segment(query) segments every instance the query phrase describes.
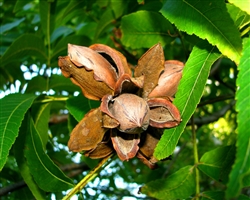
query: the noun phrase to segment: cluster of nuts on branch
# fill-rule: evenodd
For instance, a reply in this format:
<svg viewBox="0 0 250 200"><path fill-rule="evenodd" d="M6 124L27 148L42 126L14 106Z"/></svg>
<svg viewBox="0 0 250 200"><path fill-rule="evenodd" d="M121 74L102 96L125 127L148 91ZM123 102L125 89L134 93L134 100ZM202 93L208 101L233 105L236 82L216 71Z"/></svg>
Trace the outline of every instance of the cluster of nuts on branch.
<svg viewBox="0 0 250 200"><path fill-rule="evenodd" d="M140 58L134 71L130 68L125 57L121 53L114 49L105 45L97 44L87 47L68 44L68 56L59 57L58 64L64 76L71 79L72 82L80 87L85 97L94 100L101 100L101 104L99 108L90 110L72 131L68 145L70 150L76 152L80 152L84 151L84 155L93 158L103 158L115 152L122 161L131 159L136 156L145 164L152 169L155 169L157 160L153 154L154 150L163 132L164 128L171 128L177 126L181 121L180 113L173 103L173 97L177 90L177 87L182 76L183 63L175 60L165 61L163 49L159 43L151 48Z"/></svg>

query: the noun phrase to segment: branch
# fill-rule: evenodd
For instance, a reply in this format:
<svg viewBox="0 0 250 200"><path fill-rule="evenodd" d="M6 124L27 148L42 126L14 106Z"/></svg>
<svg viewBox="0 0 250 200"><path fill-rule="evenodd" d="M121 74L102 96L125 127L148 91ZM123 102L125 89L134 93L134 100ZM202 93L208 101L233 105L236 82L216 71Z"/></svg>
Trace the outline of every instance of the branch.
<svg viewBox="0 0 250 200"><path fill-rule="evenodd" d="M206 124L208 124L212 122L217 121L220 117L224 116L226 112L234 106L236 102L234 99L233 101L232 101L228 104L226 105L220 110L211 114L210 116L201 116L203 117L194 118L194 124L200 126ZM188 123L188 125L191 125L192 124L190 120Z"/></svg>
<svg viewBox="0 0 250 200"><path fill-rule="evenodd" d="M215 76L213 75L217 73L222 60L222 58L221 58L217 60L213 65L210 71L209 77L213 76Z"/></svg>
<svg viewBox="0 0 250 200"><path fill-rule="evenodd" d="M220 75L219 69L222 59L221 57L220 59L219 59L214 63L210 72L210 73L209 77L211 78L212 77L219 82L220 82L221 85L223 85L231 90L235 93L235 86L233 86L225 82L220 78L219 73Z"/></svg>
<svg viewBox="0 0 250 200"><path fill-rule="evenodd" d="M80 174L84 171L89 170L89 167L84 163L75 164L77 163L70 163L72 164L67 164L60 167L61 170L65 172L67 171L71 171L66 175L71 178ZM0 197L8 194L9 193L10 193L23 188L23 187L27 187L27 184L23 181L19 181L21 182L18 182L0 189Z"/></svg>
<svg viewBox="0 0 250 200"><path fill-rule="evenodd" d="M50 117L52 118L49 119L49 124L55 124L67 121L68 119L68 114L62 114L58 115L54 115Z"/></svg>
<svg viewBox="0 0 250 200"><path fill-rule="evenodd" d="M133 194L132 195L132 190L137 188L135 188L129 187L125 189L121 188L120 189L118 184L117 187L118 185L117 189L111 190L110 191L110 187L101 186L93 187L87 187L87 186L84 188L88 189L86 188L91 188L93 190L98 191L98 193L100 193L95 195L104 194L110 197L110 198L115 196L117 200L118 199L122 199L125 196L129 198L130 197L134 199L145 199L144 197L140 197ZM140 192L137 193L140 194Z"/></svg>
<svg viewBox="0 0 250 200"><path fill-rule="evenodd" d="M20 182L15 183L6 187L0 189L0 197L8 194L9 193L10 193L16 190L22 189L22 188L27 186L25 182L24 181L20 181Z"/></svg>
<svg viewBox="0 0 250 200"><path fill-rule="evenodd" d="M209 99L210 100L204 100L204 101L199 103L197 107L201 107L208 104L213 104L217 102L223 101L231 99L234 99L235 95L231 94L227 95L225 95Z"/></svg>

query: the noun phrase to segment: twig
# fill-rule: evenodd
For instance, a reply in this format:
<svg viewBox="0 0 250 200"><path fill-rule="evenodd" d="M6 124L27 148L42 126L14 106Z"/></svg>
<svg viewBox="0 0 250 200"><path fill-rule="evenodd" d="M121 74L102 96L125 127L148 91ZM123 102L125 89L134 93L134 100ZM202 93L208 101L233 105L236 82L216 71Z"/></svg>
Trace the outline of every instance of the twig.
<svg viewBox="0 0 250 200"><path fill-rule="evenodd" d="M194 121L194 117L192 116L191 120L192 124L192 133L193 149L194 158L195 172L195 178L196 192L195 199L198 200L199 200L200 188L199 177L198 162L199 164L198 151L196 139L196 133Z"/></svg>
<svg viewBox="0 0 250 200"><path fill-rule="evenodd" d="M229 103L230 104L225 105L222 109L208 116L203 116L198 118L194 118L194 124L200 126L206 124L208 124L212 122L217 121L220 117L224 116L227 111L233 107L236 101L234 100ZM188 125L192 125L192 122L190 121L189 120Z"/></svg>
<svg viewBox="0 0 250 200"><path fill-rule="evenodd" d="M61 102L60 101L64 102L70 97L58 96L60 97L50 96L45 96L45 98L43 99L35 100L34 103L35 104L39 103L38 104L42 103L55 102L59 102L57 101Z"/></svg>

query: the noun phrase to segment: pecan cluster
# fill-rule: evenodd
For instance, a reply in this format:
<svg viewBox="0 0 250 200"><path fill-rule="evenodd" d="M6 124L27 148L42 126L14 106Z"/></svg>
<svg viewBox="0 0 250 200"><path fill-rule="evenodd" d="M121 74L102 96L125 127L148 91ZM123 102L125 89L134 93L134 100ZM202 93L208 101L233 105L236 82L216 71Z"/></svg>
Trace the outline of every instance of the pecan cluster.
<svg viewBox="0 0 250 200"><path fill-rule="evenodd" d="M103 158L115 152L122 161L137 157L145 164L152 169L154 169L158 160L153 155L155 148L165 128L171 128L177 126L181 121L180 113L176 107L172 102L182 75L183 63L175 60L171 60L165 61L163 49L159 43L151 48L140 58L136 67L132 69L123 54L112 48L101 44L95 44L89 47L86 47L68 44L68 56L59 57L58 64L64 76L71 79L72 82L80 87L85 97L94 100L100 100L101 104L99 108L90 110L72 131L68 145L70 150L76 152L80 152L84 151L84 155L93 158Z"/></svg>

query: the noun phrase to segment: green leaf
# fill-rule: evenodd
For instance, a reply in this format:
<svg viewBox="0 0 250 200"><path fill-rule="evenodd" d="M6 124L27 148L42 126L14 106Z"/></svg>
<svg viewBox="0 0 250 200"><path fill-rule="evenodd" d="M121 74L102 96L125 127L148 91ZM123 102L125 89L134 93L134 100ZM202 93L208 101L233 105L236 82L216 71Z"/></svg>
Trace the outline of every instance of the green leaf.
<svg viewBox="0 0 250 200"><path fill-rule="evenodd" d="M8 31L17 26L26 19L24 18L20 18L22 19L18 19L13 22L6 24L0 26L0 34L2 34L7 31Z"/></svg>
<svg viewBox="0 0 250 200"><path fill-rule="evenodd" d="M220 55L216 48L204 41L201 45L194 47L186 64L183 71L183 76L180 82L174 103L179 110L182 118L180 125L175 128L165 130L164 133L156 147L154 154L158 159L163 159L167 157L172 154L178 142L180 136L186 126L187 123L196 109L196 107L200 100L212 65L220 56Z"/></svg>
<svg viewBox="0 0 250 200"><path fill-rule="evenodd" d="M21 196L22 200L29 200L34 199L34 197L32 193L28 187L24 187L19 190L17 191L19 192L14 192L9 195L8 194L8 198L10 197L10 199L16 199L20 199ZM41 196L40 199L46 199L46 196L42 197L44 196ZM14 196L12 198L10 196Z"/></svg>
<svg viewBox="0 0 250 200"><path fill-rule="evenodd" d="M66 107L69 111L74 117L77 121L80 121L89 110L90 112L90 109L96 108L100 106L100 102L98 101L90 100L86 98L81 94L80 93L77 97L73 97L69 98L66 102Z"/></svg>
<svg viewBox="0 0 250 200"><path fill-rule="evenodd" d="M127 3L129 2L122 0L118 0L120 1L115 0L111 0L110 2L110 6L112 9L114 13L116 19L122 16L123 13L127 6Z"/></svg>
<svg viewBox="0 0 250 200"><path fill-rule="evenodd" d="M14 153L18 166L20 172L25 182L29 188L33 195L36 199L45 199L45 192L40 189L34 180L32 176L26 160L24 155L25 143L27 135L29 129L30 119L31 121L30 115L31 114L27 113L20 128L20 133L14 145Z"/></svg>
<svg viewBox="0 0 250 200"><path fill-rule="evenodd" d="M35 128L33 120L31 118L30 122L29 127L27 134L26 146L25 151L25 156L27 160L30 171L34 179L40 188L48 192L54 192L66 190L72 188L73 185L71 179L70 179L64 175L64 174L53 162L44 151L41 139L36 129Z"/></svg>
<svg viewBox="0 0 250 200"><path fill-rule="evenodd" d="M225 184L227 183L229 174L234 161L235 155L235 147L233 146L228 146L224 147L220 147L205 153L201 158L198 167L202 172L214 179Z"/></svg>
<svg viewBox="0 0 250 200"><path fill-rule="evenodd" d="M195 184L194 167L192 166L185 166L165 179L159 179L148 183L144 186L141 188L141 192L151 197L158 199L184 199L195 193Z"/></svg>
<svg viewBox="0 0 250 200"><path fill-rule="evenodd" d="M68 54L67 51L67 47L68 43L79 45L80 44L84 46L89 46L90 44L90 39L85 36L79 35L70 35L72 36L63 37L60 41L56 43L56 45L53 49L53 53L51 59L52 60L58 59L58 56L66 56Z"/></svg>
<svg viewBox="0 0 250 200"><path fill-rule="evenodd" d="M41 24L44 35L46 37L47 41L47 43L50 43L50 41L49 39L52 32L54 28L55 22L54 23L55 17L54 18L55 13L56 1L54 1L40 0L39 2L40 20Z"/></svg>
<svg viewBox="0 0 250 200"><path fill-rule="evenodd" d="M86 36L91 39L92 40L94 40L95 35L92 33L95 33L97 28L98 24L97 22L89 22L80 29L77 31L77 35L78 34L84 37L85 36ZM86 45L85 45L86 44L86 40L84 43L83 42L80 44L84 44L84 45L86 46L90 46L88 45ZM88 38L87 43L88 44L88 40L89 40ZM75 44L77 44L76 42Z"/></svg>
<svg viewBox="0 0 250 200"><path fill-rule="evenodd" d="M72 83L70 79L65 77L61 75L53 74L49 79L49 83L48 87L50 88L47 88L47 82L48 82L47 78L46 78L42 76L37 76L33 78L29 81L25 92L28 93L43 92L49 90L47 89L52 89L55 91L67 91L72 93L76 91L79 91L79 87Z"/></svg>
<svg viewBox="0 0 250 200"><path fill-rule="evenodd" d="M230 16L227 11L225 2L222 0L200 1L196 0L177 0L175 1L167 1L163 7L161 12L170 22L175 24L177 28L190 34L194 34L203 39L207 39L212 45L216 45L220 51L234 61L238 63L241 55L242 43L239 32Z"/></svg>
<svg viewBox="0 0 250 200"><path fill-rule="evenodd" d="M94 41L96 41L100 36L105 29L106 28L113 22L115 21L115 18L112 8L108 7L102 15L99 22L98 23L95 34Z"/></svg>
<svg viewBox="0 0 250 200"><path fill-rule="evenodd" d="M227 9L236 26L240 29L241 29L245 26L250 23L250 16L248 14L237 7L231 4L227 4Z"/></svg>
<svg viewBox="0 0 250 200"><path fill-rule="evenodd" d="M250 197L242 194L240 195L239 196L237 200L250 200Z"/></svg>
<svg viewBox="0 0 250 200"><path fill-rule="evenodd" d="M26 4L31 3L29 1L17 0L14 7L13 12L15 13L20 10L23 9L23 8Z"/></svg>
<svg viewBox="0 0 250 200"><path fill-rule="evenodd" d="M67 136L71 134L68 134L72 132L72 131L78 123L79 121L76 120L74 116L70 113L68 115L67 126L67 130L66 128L67 132L66 134ZM81 119L84 117L84 113L83 116ZM78 112L81 113L82 115L82 112ZM67 140L66 144L68 142ZM79 116L78 118L80 118ZM69 141L69 138L68 139Z"/></svg>
<svg viewBox="0 0 250 200"><path fill-rule="evenodd" d="M0 172L3 167L7 159L8 154L11 147L15 141L15 140L18 135L19 128L26 112L31 106L34 100L37 96L29 94L21 94L17 93L19 94L11 94L7 96L6 96L2 99L0 99L0 111L1 115L0 126Z"/></svg>
<svg viewBox="0 0 250 200"><path fill-rule="evenodd" d="M207 191L203 192L200 194L201 198L201 200L220 200L224 199L224 197L225 193L222 191Z"/></svg>
<svg viewBox="0 0 250 200"><path fill-rule="evenodd" d="M71 34L74 33L74 29L70 27L65 26L61 26L57 28L56 28L52 34L50 40L52 44L57 45L57 41L60 37L60 39L64 39Z"/></svg>
<svg viewBox="0 0 250 200"><path fill-rule="evenodd" d="M61 13L60 10L58 11L59 13L56 13L56 22L58 25L58 26L67 24L68 21L75 17L79 15L83 16L83 8L86 6L87 2L88 1L84 1L73 0L69 1L65 1L65 8L60 8L62 9ZM59 3L63 3L62 1Z"/></svg>
<svg viewBox="0 0 250 200"><path fill-rule="evenodd" d="M143 5L138 9L141 10L145 10L158 12L162 7L163 5L163 1L159 0L155 0L151 1L147 1L143 3L145 4L141 4Z"/></svg>
<svg viewBox="0 0 250 200"><path fill-rule="evenodd" d="M39 103L32 105L32 116L34 120L34 125L36 129L40 135L40 137L42 141L44 149L46 148L46 146L48 139L48 125L50 116L50 112L51 104L49 103L37 104Z"/></svg>
<svg viewBox="0 0 250 200"><path fill-rule="evenodd" d="M25 91L26 93L30 93L41 92L46 91L47 83L47 79L45 77L41 76L37 75L39 76L34 77L30 80L28 81L27 86Z"/></svg>
<svg viewBox="0 0 250 200"><path fill-rule="evenodd" d="M148 48L160 42L162 46L163 46L173 40L169 33L173 33L173 28L171 24L160 14L155 12L145 11L138 11L138 12L127 15L122 18L121 25L122 36L121 40L124 45L133 48Z"/></svg>
<svg viewBox="0 0 250 200"><path fill-rule="evenodd" d="M226 197L231 198L238 196L239 193L243 186L243 178L250 174L250 133L248 127L250 123L250 84L249 80L250 76L250 37L244 41L243 54L238 67L239 72L236 83L238 88L236 95L237 102L236 105L236 109L238 112L237 122L238 124L238 136L236 145L237 149L236 158L233 168L230 174L229 182L227 186Z"/></svg>
<svg viewBox="0 0 250 200"><path fill-rule="evenodd" d="M245 1L239 0L229 0L229 2L240 8L242 10L246 12L250 15L250 0L243 0Z"/></svg>
<svg viewBox="0 0 250 200"><path fill-rule="evenodd" d="M44 53L46 52L43 41L40 37L34 34L22 34L21 36L17 38L5 52L0 60L0 62L2 66L7 64L15 60L17 60L19 61L28 56L36 56L43 60L40 61L46 61L47 55Z"/></svg>
<svg viewBox="0 0 250 200"><path fill-rule="evenodd" d="M250 187L250 174L248 175L246 175L243 179L243 186L246 187Z"/></svg>
<svg viewBox="0 0 250 200"><path fill-rule="evenodd" d="M16 80L19 80L20 82L24 82L24 77L23 73L20 68L20 63L18 62L15 62L11 63L10 67L4 67L6 66L0 67L0 83L3 90L6 90L6 88L4 88L4 85L8 85L10 83L14 84Z"/></svg>
<svg viewBox="0 0 250 200"><path fill-rule="evenodd" d="M225 199L225 192L223 191L205 191L207 192L203 192L199 195L201 196L201 200L220 200ZM250 200L250 198L248 196L242 195L238 195L240 196L236 199L239 200Z"/></svg>

